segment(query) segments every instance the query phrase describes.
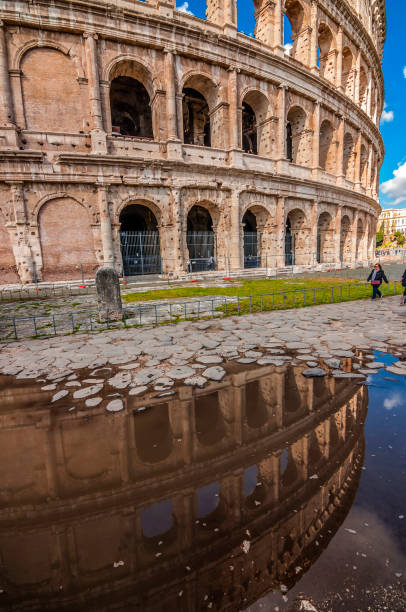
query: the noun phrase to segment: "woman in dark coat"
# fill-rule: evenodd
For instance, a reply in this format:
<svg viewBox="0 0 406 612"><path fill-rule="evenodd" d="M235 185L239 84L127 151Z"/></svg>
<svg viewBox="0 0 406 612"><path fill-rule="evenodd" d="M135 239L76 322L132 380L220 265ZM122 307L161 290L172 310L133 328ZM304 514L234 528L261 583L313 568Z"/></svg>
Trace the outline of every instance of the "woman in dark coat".
<svg viewBox="0 0 406 612"><path fill-rule="evenodd" d="M388 284L388 281L384 272L380 264L376 263L368 278L368 282L371 282L373 288L373 292L372 299L376 299L377 295L380 299L382 296L380 289L383 281Z"/></svg>
<svg viewBox="0 0 406 612"><path fill-rule="evenodd" d="M404 288L403 296L403 300L402 302L404 306L406 303L406 268L402 276L401 281L402 285Z"/></svg>

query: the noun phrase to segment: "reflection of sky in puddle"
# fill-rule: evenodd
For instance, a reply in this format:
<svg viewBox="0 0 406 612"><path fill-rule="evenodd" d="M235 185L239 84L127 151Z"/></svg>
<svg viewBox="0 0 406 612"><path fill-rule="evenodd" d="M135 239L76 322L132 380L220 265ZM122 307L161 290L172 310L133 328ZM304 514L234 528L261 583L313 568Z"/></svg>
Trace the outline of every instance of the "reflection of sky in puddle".
<svg viewBox="0 0 406 612"><path fill-rule="evenodd" d="M167 500L160 503L154 504L145 508L141 509L141 522L143 534L147 537L154 537L167 532L173 526L173 505L171 500Z"/></svg>
<svg viewBox="0 0 406 612"><path fill-rule="evenodd" d="M206 486L199 488L197 492L198 517L203 518L207 516L213 512L217 507L219 503L220 485L217 481Z"/></svg>

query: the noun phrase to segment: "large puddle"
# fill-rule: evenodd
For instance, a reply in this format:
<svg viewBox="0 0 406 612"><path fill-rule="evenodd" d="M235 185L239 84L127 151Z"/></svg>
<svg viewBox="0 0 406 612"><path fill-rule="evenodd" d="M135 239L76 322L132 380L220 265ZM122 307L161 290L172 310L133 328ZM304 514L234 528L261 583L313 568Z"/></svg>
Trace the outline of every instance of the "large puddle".
<svg viewBox="0 0 406 612"><path fill-rule="evenodd" d="M168 393L125 397L125 410L107 413L105 403L92 407L63 400L51 405L52 392L41 391L41 383L1 377L0 385L0 610L142 611L151 612L217 610L287 611L300 610L405 610L406 522L405 472L406 378L381 370L362 384L338 378L305 379L300 368L288 366L276 369L253 367L231 370L223 380L202 390L179 386ZM388 355L377 353L380 362L398 361Z"/></svg>

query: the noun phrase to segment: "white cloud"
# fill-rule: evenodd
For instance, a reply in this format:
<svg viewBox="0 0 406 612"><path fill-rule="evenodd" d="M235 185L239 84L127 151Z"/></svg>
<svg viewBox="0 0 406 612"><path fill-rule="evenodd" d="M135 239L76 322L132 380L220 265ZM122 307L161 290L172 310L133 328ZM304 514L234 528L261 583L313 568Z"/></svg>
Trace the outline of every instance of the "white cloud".
<svg viewBox="0 0 406 612"><path fill-rule="evenodd" d="M391 122L394 120L394 115L393 111L387 111L384 109L381 116L380 123L382 124L386 123Z"/></svg>
<svg viewBox="0 0 406 612"><path fill-rule="evenodd" d="M386 195L393 205L397 205L402 203L406 201L406 162L401 165L393 172L394 178L391 179L381 184L381 192Z"/></svg>
<svg viewBox="0 0 406 612"><path fill-rule="evenodd" d="M190 10L189 9L189 4L186 0L181 6L177 7L177 9L178 11L186 14L193 15L192 11Z"/></svg>
<svg viewBox="0 0 406 612"><path fill-rule="evenodd" d="M405 79L406 77L406 65L403 69L403 75Z"/></svg>
<svg viewBox="0 0 406 612"><path fill-rule="evenodd" d="M290 55L291 51L293 47L293 44L289 43L286 43L284 46L284 50L285 54Z"/></svg>
<svg viewBox="0 0 406 612"><path fill-rule="evenodd" d="M402 405L402 397L397 393L394 394L384 400L384 405L385 409L390 410L391 410Z"/></svg>
<svg viewBox="0 0 406 612"><path fill-rule="evenodd" d="M384 109L383 109L380 121L381 124L392 122L394 119L394 113L395 112L386 110L387 108L387 104L385 101L384 105Z"/></svg>

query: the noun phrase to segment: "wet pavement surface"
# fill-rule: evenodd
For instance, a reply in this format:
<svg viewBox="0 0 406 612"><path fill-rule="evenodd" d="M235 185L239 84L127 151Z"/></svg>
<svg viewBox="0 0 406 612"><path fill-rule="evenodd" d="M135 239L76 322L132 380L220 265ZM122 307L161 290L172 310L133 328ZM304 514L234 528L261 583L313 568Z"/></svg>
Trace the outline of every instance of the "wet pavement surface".
<svg viewBox="0 0 406 612"><path fill-rule="evenodd" d="M104 359L90 349L85 360L66 361L67 354L86 354L86 345L45 345L50 363L36 363L35 377L30 377L37 345L3 347L3 370L15 367L0 379L0 610L139 611L261 610L287 612L297 610L404 611L406 607L406 489L406 363L399 347L395 356L370 349L367 324L353 333L368 346L356 348L351 340L339 351L340 336L327 335L317 354L307 335L312 321L303 318L301 347L298 336L268 343L270 362L261 363L252 317L240 322L249 337L241 338L233 359L221 356L221 366L211 365L222 340L221 330L200 329L200 347L190 346L183 364L167 364L171 368L189 368L194 374L220 366L221 377L204 377L200 384L185 384L186 376L169 377L167 368L150 378L142 351L118 357L118 348ZM402 347L406 338L381 326L377 333L382 344L394 339ZM305 375L311 358L324 374ZM155 344L150 336L148 358L153 358ZM272 362L275 349L285 357ZM181 329L186 338L191 326ZM171 344L165 327L166 347Z"/></svg>

